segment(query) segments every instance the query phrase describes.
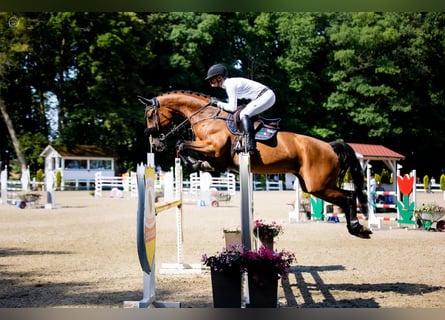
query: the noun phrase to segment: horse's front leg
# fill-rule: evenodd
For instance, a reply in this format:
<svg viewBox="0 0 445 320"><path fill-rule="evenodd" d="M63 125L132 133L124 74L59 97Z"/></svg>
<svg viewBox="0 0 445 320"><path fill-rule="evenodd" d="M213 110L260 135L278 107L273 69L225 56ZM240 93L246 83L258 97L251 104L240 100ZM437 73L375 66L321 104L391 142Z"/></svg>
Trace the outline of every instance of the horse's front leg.
<svg viewBox="0 0 445 320"><path fill-rule="evenodd" d="M177 146L179 151L194 151L206 157L208 157L215 158L219 156L219 153L213 144L209 142L209 140L204 141L200 140L201 141L184 141L178 142Z"/></svg>
<svg viewBox="0 0 445 320"><path fill-rule="evenodd" d="M187 151L194 151L206 156L206 154L201 152L202 148L194 148L195 143L191 141L178 141L176 146L180 157L182 159L186 166L195 171L207 171L205 172L213 171L217 171L208 161L196 159L189 155Z"/></svg>

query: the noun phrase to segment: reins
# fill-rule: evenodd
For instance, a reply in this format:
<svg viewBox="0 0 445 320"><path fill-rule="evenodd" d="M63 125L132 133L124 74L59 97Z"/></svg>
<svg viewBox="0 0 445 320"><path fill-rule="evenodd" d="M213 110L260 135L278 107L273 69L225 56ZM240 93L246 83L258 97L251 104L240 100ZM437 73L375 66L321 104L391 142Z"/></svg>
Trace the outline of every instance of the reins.
<svg viewBox="0 0 445 320"><path fill-rule="evenodd" d="M209 106L211 105L209 102L187 117L178 125L165 134L160 133L159 138L162 142L163 141L173 134L180 130L182 128L189 122L192 127L198 123L205 120L218 118L220 111L219 109L215 116L208 118L204 119L200 119L192 123L192 118L196 116L196 115L200 113ZM160 126L159 107L160 107L159 102L156 97L150 100L152 100L151 106L146 103L145 102L146 108L145 112L147 115L147 111L153 109L155 110L156 117L155 121L156 123L156 127L159 128ZM164 114L161 115L170 121L171 119Z"/></svg>

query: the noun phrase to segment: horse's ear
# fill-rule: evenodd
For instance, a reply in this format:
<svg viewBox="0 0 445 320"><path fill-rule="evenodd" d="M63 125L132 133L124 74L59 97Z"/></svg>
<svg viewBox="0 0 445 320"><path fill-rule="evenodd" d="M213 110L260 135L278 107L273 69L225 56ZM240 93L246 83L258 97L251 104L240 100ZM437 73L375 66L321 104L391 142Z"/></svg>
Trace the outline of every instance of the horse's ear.
<svg viewBox="0 0 445 320"><path fill-rule="evenodd" d="M150 99L140 96L137 97L139 101L140 102L144 105L146 106L150 106L154 104L153 103L152 99Z"/></svg>

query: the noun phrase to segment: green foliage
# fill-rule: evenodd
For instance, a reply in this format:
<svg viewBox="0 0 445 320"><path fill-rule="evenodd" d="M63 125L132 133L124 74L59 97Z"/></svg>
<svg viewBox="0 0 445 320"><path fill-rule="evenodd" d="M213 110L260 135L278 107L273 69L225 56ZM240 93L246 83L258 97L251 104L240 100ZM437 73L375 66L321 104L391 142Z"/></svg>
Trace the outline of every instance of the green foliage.
<svg viewBox="0 0 445 320"><path fill-rule="evenodd" d="M14 159L9 162L8 171L8 175L9 175L8 179L15 180L20 180L21 174L21 166L18 160L16 159Z"/></svg>
<svg viewBox="0 0 445 320"><path fill-rule="evenodd" d="M39 132L31 133L33 132L22 132L19 137L21 151L24 153L27 160L27 164L29 167L31 176L35 175L38 169L44 165L44 158L40 156L41 153L48 144L48 138Z"/></svg>
<svg viewBox="0 0 445 320"><path fill-rule="evenodd" d="M390 184L391 182L391 175L387 169L382 169L381 175L380 178L380 183Z"/></svg>
<svg viewBox="0 0 445 320"><path fill-rule="evenodd" d="M18 26L11 28L8 23L12 13L0 13L0 58L1 94L32 173L42 166L40 153L49 141L67 145L80 143L110 146L118 152L120 164L125 170L144 160L148 147L144 133L143 107L137 100L137 95L154 96L166 91L177 89L193 90L225 98L223 90L211 88L203 79L207 68L215 62L226 63L232 76L244 76L261 81L275 90L277 97L276 105L265 113L272 117L283 117L281 127L286 130L311 135L328 140L339 140L382 144L406 156L405 169L423 169L439 170L439 163L434 162L434 150L445 148L445 136L441 134L445 117L444 81L445 65L445 14L441 12L234 12L212 13L190 12L31 12L14 15L20 18ZM7 138L1 147L0 154L14 154L9 134L4 126L0 126L0 135ZM174 151L157 156L161 166L168 167L173 163ZM179 135L171 138L173 146Z"/></svg>

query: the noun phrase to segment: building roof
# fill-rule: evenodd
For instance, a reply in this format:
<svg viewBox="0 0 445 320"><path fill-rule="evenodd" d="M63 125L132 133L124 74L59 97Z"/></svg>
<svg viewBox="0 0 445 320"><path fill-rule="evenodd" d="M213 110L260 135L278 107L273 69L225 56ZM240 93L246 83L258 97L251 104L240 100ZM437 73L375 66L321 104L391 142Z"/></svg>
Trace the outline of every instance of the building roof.
<svg viewBox="0 0 445 320"><path fill-rule="evenodd" d="M400 160L405 158L405 156L387 148L381 145L368 144L352 143L348 143L353 149L355 151L359 158L364 158L370 160Z"/></svg>
<svg viewBox="0 0 445 320"><path fill-rule="evenodd" d="M85 158L83 157L93 158L97 157L98 158L118 158L118 155L111 148L107 147L101 147L93 145L78 145L70 147L64 146L60 146L48 145L45 149L41 154L41 156L45 157L51 149L55 150L60 156L64 158L69 157L80 157Z"/></svg>

